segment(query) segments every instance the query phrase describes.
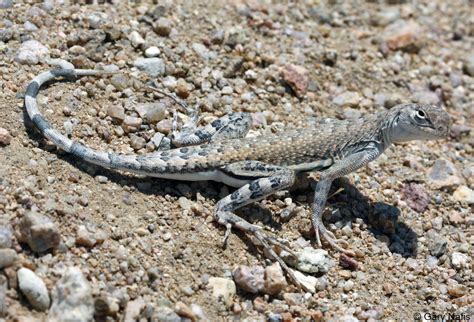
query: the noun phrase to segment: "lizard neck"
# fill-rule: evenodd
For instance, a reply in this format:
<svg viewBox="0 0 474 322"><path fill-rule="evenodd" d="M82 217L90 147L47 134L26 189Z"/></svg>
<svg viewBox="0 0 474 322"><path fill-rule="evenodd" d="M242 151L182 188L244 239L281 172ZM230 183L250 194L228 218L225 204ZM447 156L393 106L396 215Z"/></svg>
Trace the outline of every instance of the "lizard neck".
<svg viewBox="0 0 474 322"><path fill-rule="evenodd" d="M388 148L393 142L394 144L397 135L396 131L398 123L398 114L391 115L391 113L384 113L384 114L380 120L380 124L382 143L384 149Z"/></svg>

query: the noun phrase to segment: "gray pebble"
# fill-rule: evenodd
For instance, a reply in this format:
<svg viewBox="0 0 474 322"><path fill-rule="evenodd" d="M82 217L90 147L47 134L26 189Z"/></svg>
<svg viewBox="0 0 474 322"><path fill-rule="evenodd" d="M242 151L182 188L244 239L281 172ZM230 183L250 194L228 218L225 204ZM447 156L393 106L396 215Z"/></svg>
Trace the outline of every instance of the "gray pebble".
<svg viewBox="0 0 474 322"><path fill-rule="evenodd" d="M94 12L90 14L89 14L88 18L89 26L93 29L103 29L107 23L110 19L106 13L100 12Z"/></svg>
<svg viewBox="0 0 474 322"><path fill-rule="evenodd" d="M210 53L206 46L200 43L193 43L192 46L193 49L200 58L205 61L209 60L211 57Z"/></svg>
<svg viewBox="0 0 474 322"><path fill-rule="evenodd" d="M12 266L17 259L18 258L17 254L14 249L6 248L8 249L0 249L0 269L1 269Z"/></svg>
<svg viewBox="0 0 474 322"><path fill-rule="evenodd" d="M158 102L152 102L148 103L142 103L135 105L135 109L138 113L142 119L146 119L149 122L155 123L160 121L166 118L167 116L167 112L166 105L162 103Z"/></svg>
<svg viewBox="0 0 474 322"><path fill-rule="evenodd" d="M433 236L429 236L430 240L429 244L429 248L430 254L438 258L445 254L447 249L447 240L442 237L438 234L430 234Z"/></svg>
<svg viewBox="0 0 474 322"><path fill-rule="evenodd" d="M95 180L99 183L103 183L101 184L107 183L108 179L106 176L98 175L95 178Z"/></svg>
<svg viewBox="0 0 474 322"><path fill-rule="evenodd" d="M279 322L283 321L283 319L281 315L277 313L270 313L267 318L267 321L270 322Z"/></svg>
<svg viewBox="0 0 474 322"><path fill-rule="evenodd" d="M470 76L474 77L474 54L472 53L471 53L463 57L462 61L463 65L463 69L464 73Z"/></svg>
<svg viewBox="0 0 474 322"><path fill-rule="evenodd" d="M33 23L29 21L26 21L23 26L26 31L30 31L30 32L38 30L38 27Z"/></svg>
<svg viewBox="0 0 474 322"><path fill-rule="evenodd" d="M91 289L89 284L77 267L69 267L65 272L61 279L57 283L52 291L52 304L48 314L48 321L52 322L69 321L93 321L94 305Z"/></svg>
<svg viewBox="0 0 474 322"><path fill-rule="evenodd" d="M415 102L422 104L432 104L437 105L440 103L440 99L436 93L429 91L422 91L418 92L415 92L412 96L412 100Z"/></svg>
<svg viewBox="0 0 474 322"><path fill-rule="evenodd" d="M9 41L12 38L13 34L11 30L12 29L0 28L0 41L5 43Z"/></svg>
<svg viewBox="0 0 474 322"><path fill-rule="evenodd" d="M233 275L234 280L239 287L248 292L253 293L257 293L263 290L264 284L264 268L260 266L253 266L251 267L242 265L238 267L234 270Z"/></svg>
<svg viewBox="0 0 474 322"><path fill-rule="evenodd" d="M143 71L151 77L155 78L164 75L165 71L165 65L163 60L159 58L139 58L134 61L134 66Z"/></svg>
<svg viewBox="0 0 474 322"><path fill-rule="evenodd" d="M398 7L392 8L388 8L384 7L384 10L377 13L371 17L371 21L373 25L384 27L397 20L400 16L400 11Z"/></svg>
<svg viewBox="0 0 474 322"><path fill-rule="evenodd" d="M113 75L110 81L113 86L118 90L121 91L129 87L129 81L127 77L125 75L121 74L115 74L117 75Z"/></svg>
<svg viewBox="0 0 474 322"><path fill-rule="evenodd" d="M72 134L73 128L74 126L72 122L71 121L67 121L63 123L63 126L66 134L69 136Z"/></svg>
<svg viewBox="0 0 474 322"><path fill-rule="evenodd" d="M29 40L22 43L15 57L15 61L21 64L32 65L38 64L41 60L46 59L49 55L49 49L36 40Z"/></svg>
<svg viewBox="0 0 474 322"><path fill-rule="evenodd" d="M129 135L130 139L130 144L133 149L138 150L139 150L145 147L146 142L144 138L141 137L134 134L131 134Z"/></svg>
<svg viewBox="0 0 474 322"><path fill-rule="evenodd" d="M353 281L349 280L344 283L343 290L346 292L351 291L354 287L355 283Z"/></svg>
<svg viewBox="0 0 474 322"><path fill-rule="evenodd" d="M211 43L216 44L222 44L222 43L224 40L225 35L225 31L221 29L215 31L214 32L211 37Z"/></svg>
<svg viewBox="0 0 474 322"><path fill-rule="evenodd" d="M10 229L8 227L4 226L0 226L0 249L5 248L10 248L12 245L12 233Z"/></svg>
<svg viewBox="0 0 474 322"><path fill-rule="evenodd" d="M13 0L0 0L0 9L7 9L13 6Z"/></svg>
<svg viewBox="0 0 474 322"><path fill-rule="evenodd" d="M145 44L146 41L145 40L137 31L132 31L130 35L129 34L129 39L133 47L137 48Z"/></svg>
<svg viewBox="0 0 474 322"><path fill-rule="evenodd" d="M288 253L284 251L281 252L281 257L292 266L303 272L312 273L326 273L334 264L332 260L328 256L327 251L320 249L315 249L311 247L306 247L296 253L297 257L296 259Z"/></svg>
<svg viewBox="0 0 474 322"><path fill-rule="evenodd" d="M42 279L37 276L34 272L29 269L25 268L20 268L17 272L18 281L21 292L25 295L32 307L39 311L44 311L48 309L50 305L50 300L49 296L48 291Z"/></svg>
<svg viewBox="0 0 474 322"><path fill-rule="evenodd" d="M451 256L451 263L453 267L453 268L460 269L466 267L470 260L468 255L460 253L461 252L453 252Z"/></svg>
<svg viewBox="0 0 474 322"><path fill-rule="evenodd" d="M33 251L39 253L58 246L61 238L57 226L47 217L41 214L33 212L28 212L21 220L19 224L20 235L19 236L19 240L28 244Z"/></svg>
<svg viewBox="0 0 474 322"><path fill-rule="evenodd" d="M168 19L161 17L153 24L153 29L159 36L166 37L171 33L172 27L171 21Z"/></svg>
<svg viewBox="0 0 474 322"><path fill-rule="evenodd" d="M110 105L107 110L107 115L117 120L123 121L125 118L125 111L123 107L119 105L113 104L114 105Z"/></svg>
<svg viewBox="0 0 474 322"><path fill-rule="evenodd" d="M446 159L437 159L430 170L428 177L428 181L434 188L438 189L456 186L459 186L463 181L463 180L458 171L452 162Z"/></svg>
<svg viewBox="0 0 474 322"><path fill-rule="evenodd" d="M360 96L357 92L353 92L347 91L337 96L333 99L333 103L337 105L337 106L346 107L357 107L360 101Z"/></svg>

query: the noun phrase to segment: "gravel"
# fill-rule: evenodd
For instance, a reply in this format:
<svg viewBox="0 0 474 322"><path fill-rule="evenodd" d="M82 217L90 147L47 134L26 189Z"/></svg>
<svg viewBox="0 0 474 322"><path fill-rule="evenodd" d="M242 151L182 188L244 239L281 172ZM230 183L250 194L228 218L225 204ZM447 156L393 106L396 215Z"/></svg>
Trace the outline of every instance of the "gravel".
<svg viewBox="0 0 474 322"><path fill-rule="evenodd" d="M61 320L77 315L83 320L123 321L127 319L150 320L310 320L410 320L419 312L464 312L472 306L472 239L468 233L473 224L473 110L474 94L472 21L468 2L443 3L380 2L281 3L238 1L225 6L214 3L140 2L115 1L113 9L102 1L87 6L49 1L0 1L0 79L0 253L0 319ZM274 261L268 260L244 233L231 234L227 247L222 247L223 228L215 224L213 214L216 202L234 189L214 182L177 182L126 174L78 161L39 136L24 116L22 97L33 75L71 63L77 68L92 68L118 72L112 75L51 82L42 87L37 102L46 119L55 129L99 151L141 155L170 147L171 111L177 109L179 127L188 120L186 112L170 98L148 88L153 85L181 98L188 106L200 108L200 125L206 125L230 111L250 112L254 121L249 136L281 131L285 127L311 126L325 117L347 119L391 108L400 103L419 102L440 104L452 115L453 126L448 140L399 143L371 164L335 183L327 203L329 218L324 222L337 238L345 240L357 256L352 258L333 252L300 256L300 266L315 273L294 272L311 292L297 289ZM314 186L318 173L302 180L297 189L277 194L236 212L273 236L286 239L296 251L315 246L310 217ZM51 292L54 303L49 311L35 310L19 288L17 272L22 266L35 272ZM245 266L258 273L237 281L231 273ZM243 290L258 285L256 294ZM64 272L76 266L74 274Z"/></svg>

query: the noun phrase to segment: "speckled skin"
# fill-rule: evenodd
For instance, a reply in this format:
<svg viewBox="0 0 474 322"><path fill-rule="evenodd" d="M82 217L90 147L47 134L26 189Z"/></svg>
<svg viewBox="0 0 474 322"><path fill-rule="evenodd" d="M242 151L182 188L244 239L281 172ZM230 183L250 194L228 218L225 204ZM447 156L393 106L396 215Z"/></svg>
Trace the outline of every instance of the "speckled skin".
<svg viewBox="0 0 474 322"><path fill-rule="evenodd" d="M323 120L311 128L299 129L253 138L244 138L250 127L250 116L245 113L233 113L219 119L204 128L197 128L197 114L193 112L190 123L186 124L181 132L173 131L172 142L179 148L142 155L122 155L97 151L73 141L52 128L37 109L36 96L43 83L60 76L83 76L107 74L103 71L62 69L43 73L32 80L27 89L25 97L25 107L32 121L42 134L60 148L78 158L104 167L157 177L180 180L210 180L219 181L240 188L218 202L215 211L216 221L227 227L224 240L228 239L232 226L253 236L272 258L277 260L293 281L301 286L292 271L274 250L273 246L290 251L284 242L266 235L261 230L234 214L234 210L291 186L299 172L322 171L320 180L316 186L314 200L312 204L312 220L317 242L321 246L320 236L337 250L353 255L351 251L341 247L333 234L326 229L321 219L332 180L353 172L376 158L395 142L445 138L449 132L450 122L449 115L439 107L431 105L403 104L386 111L352 120Z"/></svg>

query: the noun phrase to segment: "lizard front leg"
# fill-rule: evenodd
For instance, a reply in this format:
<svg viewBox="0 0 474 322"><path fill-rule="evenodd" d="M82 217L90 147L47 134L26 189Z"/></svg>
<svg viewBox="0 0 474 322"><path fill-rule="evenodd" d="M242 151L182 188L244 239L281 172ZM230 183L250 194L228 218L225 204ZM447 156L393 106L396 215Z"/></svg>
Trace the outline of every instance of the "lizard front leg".
<svg viewBox="0 0 474 322"><path fill-rule="evenodd" d="M312 206L312 223L315 230L317 244L321 247L321 237L333 247L337 250L352 256L354 256L353 252L344 248L339 245L340 241L336 239L333 233L327 230L322 221L322 216L329 191L333 180L348 174L367 164L379 156L381 152L378 148L374 147L367 150L355 153L348 156L343 159L338 161L329 168L321 173L321 177L315 189L314 200Z"/></svg>
<svg viewBox="0 0 474 322"><path fill-rule="evenodd" d="M244 161L230 165L227 170L224 167L224 173L228 174L231 170L232 174L243 175L250 178L252 175L251 167L254 167L253 177L258 176L266 176L261 178L254 180L235 191L218 202L215 209L215 217L217 222L222 225L226 226L226 232L224 236L224 243L229 236L232 227L236 228L255 238L264 249L264 254L279 262L282 268L294 283L304 288L298 281L293 272L275 251L272 246L276 246L292 254L294 252L286 246L283 242L267 235L259 228L233 213L237 209L256 201L260 200L282 189L289 187L294 183L295 177L294 171L283 167L278 167L254 161ZM238 171L238 167L242 169L242 172Z"/></svg>

